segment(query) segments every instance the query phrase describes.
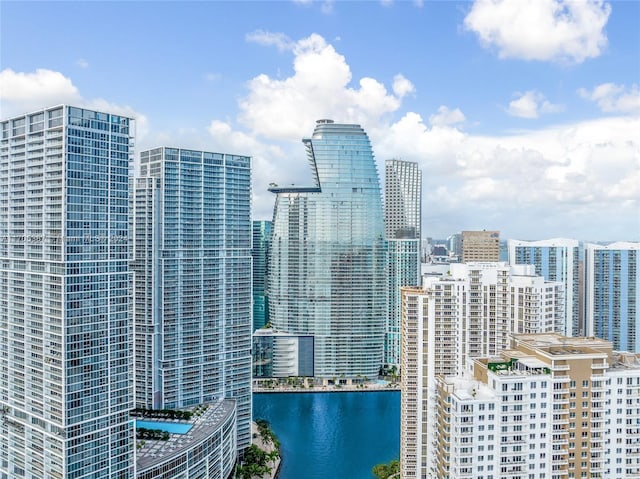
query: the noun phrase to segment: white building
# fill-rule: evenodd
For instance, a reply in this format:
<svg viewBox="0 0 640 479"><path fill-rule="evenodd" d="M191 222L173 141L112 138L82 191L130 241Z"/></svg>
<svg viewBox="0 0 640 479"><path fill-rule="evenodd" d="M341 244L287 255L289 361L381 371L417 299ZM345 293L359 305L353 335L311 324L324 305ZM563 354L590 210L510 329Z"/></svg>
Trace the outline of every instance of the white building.
<svg viewBox="0 0 640 479"><path fill-rule="evenodd" d="M562 284L546 281L533 273L533 266L510 266L505 263L470 263L451 265L449 274L441 277L424 277L422 289L403 288L402 343L401 451L400 456L402 478L421 478L426 476L430 467L429 459L435 437L435 412L433 405L436 384L434 379L439 375L458 375L462 373L469 358L494 355L508 347L511 334L515 332L537 333L555 331L564 316L562 290Z"/></svg>
<svg viewBox="0 0 640 479"><path fill-rule="evenodd" d="M466 375L438 377L435 398L436 435L429 477L441 479L510 479L515 478L552 479L597 478L618 479L640 477L640 444L638 419L640 415L640 361L637 355L628 353L614 353L609 342L594 338L572 338L555 334L515 335L511 349L505 350L497 357L474 359Z"/></svg>
<svg viewBox="0 0 640 479"><path fill-rule="evenodd" d="M133 120L121 116L67 106L58 106L0 121L0 393L0 479L28 478L91 479L129 478L134 476L134 427L128 415L133 406L133 360L129 257L129 169L132 156Z"/></svg>
<svg viewBox="0 0 640 479"><path fill-rule="evenodd" d="M579 336L584 333L583 324L580 315L579 301L580 297L579 290L580 285L579 276L579 244L578 240L559 238L546 240L534 241L507 240L508 248L509 263L513 265L518 264L535 264L537 274L550 281L558 281L564 285L565 297L565 318L562 333L568 336Z"/></svg>

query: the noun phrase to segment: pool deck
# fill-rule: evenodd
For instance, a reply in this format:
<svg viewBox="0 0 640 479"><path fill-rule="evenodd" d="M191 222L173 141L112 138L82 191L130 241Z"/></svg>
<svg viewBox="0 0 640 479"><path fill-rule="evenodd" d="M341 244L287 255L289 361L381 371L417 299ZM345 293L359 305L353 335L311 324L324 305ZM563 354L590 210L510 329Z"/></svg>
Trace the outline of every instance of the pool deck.
<svg viewBox="0 0 640 479"><path fill-rule="evenodd" d="M234 410L234 401L223 400L215 404L211 404L201 416L192 419L188 421L182 420L161 420L165 422L180 424L192 424L192 428L186 434L181 434L171 433L169 441L153 440L144 439L144 446L138 449L136 445L136 461L138 470L145 470L165 461L170 457L174 457L192 446L194 442L202 441L210 435L212 429L217 428L219 424L225 420ZM137 440L136 443L140 444L143 440Z"/></svg>

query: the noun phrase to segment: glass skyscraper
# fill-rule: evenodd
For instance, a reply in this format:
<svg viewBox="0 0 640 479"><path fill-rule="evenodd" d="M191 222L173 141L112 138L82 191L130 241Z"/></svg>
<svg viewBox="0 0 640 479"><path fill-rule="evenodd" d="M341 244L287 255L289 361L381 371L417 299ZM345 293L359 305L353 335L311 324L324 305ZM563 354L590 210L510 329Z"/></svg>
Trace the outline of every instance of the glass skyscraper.
<svg viewBox="0 0 640 479"><path fill-rule="evenodd" d="M0 478L124 479L134 476L134 429L128 415L133 406L132 335L129 259L129 171L132 148L132 120L126 117L67 106L59 106L0 121L0 365Z"/></svg>
<svg viewBox="0 0 640 479"><path fill-rule="evenodd" d="M400 354L401 286L419 286L421 269L420 252L421 226L422 173L417 163L393 159L385 162L385 228L388 247L388 314L386 330L384 364L391 367L400 365Z"/></svg>
<svg viewBox="0 0 640 479"><path fill-rule="evenodd" d="M607 245L584 244L584 256L585 318L587 335L600 337L613 343L613 350L635 352L640 352L640 318L637 313L640 302L640 243L619 242Z"/></svg>
<svg viewBox="0 0 640 479"><path fill-rule="evenodd" d="M560 332L567 336L580 336L585 333L579 313L579 242L576 240L557 238L548 240L532 241L508 240L508 255L510 264L533 264L536 268L536 274L543 276L547 280L561 282L564 286L565 312L564 329Z"/></svg>
<svg viewBox="0 0 640 479"><path fill-rule="evenodd" d="M268 266L268 255L272 232L272 221L253 221L252 226L253 239L252 246L253 272L253 331L261 328L269 322L268 305L268 298L266 295L266 285Z"/></svg>
<svg viewBox="0 0 640 479"><path fill-rule="evenodd" d="M281 187L274 185L269 190L277 194L274 211L268 287L270 321L278 331L294 334L313 335L315 340L315 375L326 378L342 376L349 378L376 376L383 360L387 294L386 259L382 203L377 170L368 136L359 125L334 123L330 120L319 120L311 138L303 139L314 180L313 186Z"/></svg>
<svg viewBox="0 0 640 479"><path fill-rule="evenodd" d="M251 281L250 157L163 147L141 152L140 177L136 179L134 198L134 259L136 307L135 314L136 406L157 409L177 409L233 397L237 405L238 449L249 447L251 436Z"/></svg>

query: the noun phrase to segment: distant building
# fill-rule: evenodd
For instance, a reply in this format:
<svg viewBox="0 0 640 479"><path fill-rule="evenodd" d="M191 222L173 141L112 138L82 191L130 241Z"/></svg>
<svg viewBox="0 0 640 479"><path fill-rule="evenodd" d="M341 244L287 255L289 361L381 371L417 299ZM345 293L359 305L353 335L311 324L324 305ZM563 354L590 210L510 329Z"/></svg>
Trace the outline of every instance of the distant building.
<svg viewBox="0 0 640 479"><path fill-rule="evenodd" d="M640 449L638 415L640 408L640 359L637 354L613 352L610 342L594 338L573 338L555 334L514 335L510 348L496 356L479 358L472 361L470 373L454 376L438 375L433 404L434 440L429 470L422 477L460 479L474 479L530 477L555 479L588 477L593 478L623 479L640 476Z"/></svg>
<svg viewBox="0 0 640 479"><path fill-rule="evenodd" d="M558 281L563 283L565 299L565 325L562 333L568 336L579 336L584 334L584 330L580 316L579 303L580 296L579 291L579 244L577 240L557 238L548 240L532 241L508 240L509 260L510 264L535 264L537 274L550 281Z"/></svg>
<svg viewBox="0 0 640 479"><path fill-rule="evenodd" d="M385 229L388 248L388 312L385 338L384 365L400 367L400 333L401 299L400 289L404 286L418 286L420 282L420 252L422 185L422 174L417 163L398 160L386 160L385 193Z"/></svg>
<svg viewBox="0 0 640 479"><path fill-rule="evenodd" d="M587 334L596 336L612 342L614 349L635 352L640 352L640 317L637 310L640 305L640 243L619 242L607 245L584 244L584 256L585 318Z"/></svg>
<svg viewBox="0 0 640 479"><path fill-rule="evenodd" d="M461 258L462 254L462 235L459 233L457 233L452 235L447 238L448 248L451 254L457 257Z"/></svg>
<svg viewBox="0 0 640 479"><path fill-rule="evenodd" d="M500 248L499 231L462 231L461 236L462 258L462 262L496 262L500 261Z"/></svg>
<svg viewBox="0 0 640 479"><path fill-rule="evenodd" d="M441 276L424 276L422 288L403 288L402 292L401 423L401 444L400 457L402 478L426 478L433 465L433 445L436 429L435 407L432 400L435 393L437 375L458 375L462 373L469 358L498 354L509 346L510 334L517 332L528 333L553 332L559 329L564 318L562 285L535 275L533 265L510 266L505 263L459 263L450 265L449 274Z"/></svg>
<svg viewBox="0 0 640 479"><path fill-rule="evenodd" d="M134 192L134 252L132 265L135 272L135 371L136 407L151 409L181 409L203 404L215 404L224 399L234 399L238 411L233 415L237 429L237 451L241 452L251 444L251 280L250 157L166 147L161 147L141 152L139 176L136 180ZM223 436L219 445L226 443L227 435L236 433L228 428L222 431L223 423L213 423L210 433ZM218 474L227 466L218 464ZM212 473L207 478L221 477ZM214 449L207 449L213 458Z"/></svg>
<svg viewBox="0 0 640 479"><path fill-rule="evenodd" d="M252 226L253 239L251 252L253 261L253 331L260 329L269 322L268 303L268 299L266 295L266 285L268 266L268 255L272 232L272 221L253 221Z"/></svg>
<svg viewBox="0 0 640 479"><path fill-rule="evenodd" d="M254 332L253 349L253 379L267 378L314 377L314 337L310 335L295 335L277 332L269 328L264 328Z"/></svg>
<svg viewBox="0 0 640 479"><path fill-rule="evenodd" d="M109 479L134 477L135 430L129 414L134 405L132 329L129 257L129 171L133 154L134 121L123 116L64 105L47 108L0 121L0 391L0 478L29 478Z"/></svg>
<svg viewBox="0 0 640 479"><path fill-rule="evenodd" d="M314 181L312 186L270 187L276 195L268 278L269 316L272 325L278 331L295 335L313 335L315 348L314 366L316 377L329 378L344 375L347 379L359 376L376 377L383 360L387 305L387 258L382 203L377 170L368 136L359 125L334 123L330 120L319 120L311 138L303 139Z"/></svg>

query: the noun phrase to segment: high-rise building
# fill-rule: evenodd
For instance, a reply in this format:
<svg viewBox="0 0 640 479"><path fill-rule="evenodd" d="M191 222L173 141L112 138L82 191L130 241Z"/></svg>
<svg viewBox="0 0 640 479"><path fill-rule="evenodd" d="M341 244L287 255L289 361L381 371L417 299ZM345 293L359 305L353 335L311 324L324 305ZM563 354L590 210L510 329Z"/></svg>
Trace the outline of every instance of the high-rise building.
<svg viewBox="0 0 640 479"><path fill-rule="evenodd" d="M268 266L268 254L272 231L272 221L253 221L252 226L253 239L251 252L253 261L253 331L262 328L269 322L268 305L268 298L266 295L266 285Z"/></svg>
<svg viewBox="0 0 640 479"><path fill-rule="evenodd" d="M269 260L268 287L270 321L278 332L314 336L316 377L329 378L343 375L347 378L376 377L383 360L387 295L386 258L382 204L377 170L368 136L359 125L337 124L330 120L319 120L311 138L303 139L314 180L313 186L270 187L270 191L277 194L274 209L272 241Z"/></svg>
<svg viewBox="0 0 640 479"><path fill-rule="evenodd" d="M237 446L240 451L249 446L251 439L251 266L250 157L163 147L140 152L140 176L136 180L134 195L134 258L136 307L135 312L136 406L140 408L176 409L216 403L224 399L234 399L237 407Z"/></svg>
<svg viewBox="0 0 640 479"><path fill-rule="evenodd" d="M564 284L565 298L565 324L562 333L568 336L579 336L584 334L584 330L580 316L579 299L579 244L577 240L557 238L548 240L532 241L508 240L509 264L535 264L537 274L550 281L558 281Z"/></svg>
<svg viewBox="0 0 640 479"><path fill-rule="evenodd" d="M461 236L462 262L496 262L500 261L500 248L499 231L489 231L483 230L481 231L462 231Z"/></svg>
<svg viewBox="0 0 640 479"><path fill-rule="evenodd" d="M133 135L133 120L121 116L68 106L58 106L0 121L0 361L1 367L0 384L0 478L131 478L134 474L134 427L128 415L133 406L132 366L133 362L129 256L129 174Z"/></svg>
<svg viewBox="0 0 640 479"><path fill-rule="evenodd" d="M607 245L584 244L584 283L585 321L587 334L596 336L612 342L614 349L635 352L640 352L640 317L637 312L640 301L640 243L619 242Z"/></svg>
<svg viewBox="0 0 640 479"><path fill-rule="evenodd" d="M533 265L510 266L505 263L463 263L451 264L449 274L437 277L424 276L422 288L403 288L402 295L401 420L401 442L400 457L402 478L426 478L434 463L435 417L434 400L437 375L458 375L462 373L469 358L495 355L509 346L510 336L513 332L528 333L552 332L560 328L564 318L562 285L535 275Z"/></svg>
<svg viewBox="0 0 640 479"><path fill-rule="evenodd" d="M539 478L557 479L572 478L594 478L623 479L640 476L640 424L640 358L637 354L613 352L610 342L594 338L575 338L554 334L534 334L530 335L515 335L510 349L502 351L498 356L474 359L467 374L455 376L438 376L434 399L434 422L436 431L432 467L424 477L442 479Z"/></svg>
<svg viewBox="0 0 640 479"><path fill-rule="evenodd" d="M462 238L461 233L457 233L448 237L447 240L448 248L451 255L460 258L462 255Z"/></svg>
<svg viewBox="0 0 640 479"><path fill-rule="evenodd" d="M420 286L421 195L422 187L422 174L417 163L397 160L386 160L385 193L385 228L388 250L388 312L386 328L384 364L391 367L400 365L400 333L401 299L400 289L404 286Z"/></svg>

